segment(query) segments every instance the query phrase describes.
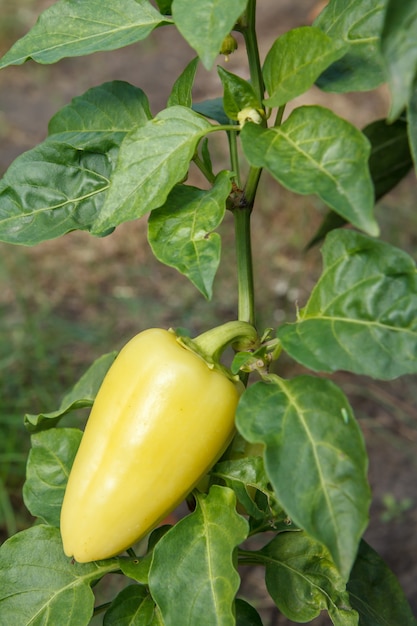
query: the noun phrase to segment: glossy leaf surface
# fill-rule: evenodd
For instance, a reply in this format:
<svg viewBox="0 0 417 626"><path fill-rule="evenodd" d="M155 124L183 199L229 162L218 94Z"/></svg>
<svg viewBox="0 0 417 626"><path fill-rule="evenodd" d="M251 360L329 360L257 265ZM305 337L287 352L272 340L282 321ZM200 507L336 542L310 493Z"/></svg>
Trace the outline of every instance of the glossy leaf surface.
<svg viewBox="0 0 417 626"><path fill-rule="evenodd" d="M188 64L174 84L166 106L174 106L178 105L188 107L192 107L192 90L199 60L197 56Z"/></svg>
<svg viewBox="0 0 417 626"><path fill-rule="evenodd" d="M34 626L40 626L44 624L65 624L65 626L87 626L92 616L94 603L94 596L90 585L108 573L118 569L118 560L114 559L81 565L73 562L64 555L59 530L51 526L39 525L18 533L5 542L0 549L0 615L4 624L30 624Z"/></svg>
<svg viewBox="0 0 417 626"><path fill-rule="evenodd" d="M194 187L182 185L176 186L169 195L164 205L160 208L153 211L149 219L148 238L154 254L158 260L175 268L189 278L206 298L211 299L213 282L220 260L221 242L220 237L217 233L213 232L221 222L224 216L227 198L231 190L230 173L223 170L218 176L212 188L206 191Z"/></svg>
<svg viewBox="0 0 417 626"><path fill-rule="evenodd" d="M253 124L246 124L241 133L243 149L248 160L252 165L266 168L282 185L299 194L316 194L335 211L354 225L372 235L378 235L378 226L373 216L374 201L372 184L367 166L370 150L369 143L360 131L327 109L317 106L303 106L294 110L281 127L265 129Z"/></svg>
<svg viewBox="0 0 417 626"><path fill-rule="evenodd" d="M69 145L58 142L47 141L20 156L10 166L1 182L0 191L0 240L4 242L32 246L41 242L59 237L73 230L89 230L103 203L105 193L109 188L113 165L109 155L78 150Z"/></svg>
<svg viewBox="0 0 417 626"><path fill-rule="evenodd" d="M283 105L308 90L319 76L332 62L341 57L346 46L343 42L333 40L318 28L305 26L290 30L276 40L266 56L262 72L269 96L264 102L270 107L277 107Z"/></svg>
<svg viewBox="0 0 417 626"><path fill-rule="evenodd" d="M397 2L396 0L388 0L381 44L387 70L391 99L390 117L391 121L399 116L404 108L409 104L415 84L414 83L417 72L417 49L416 45L417 33L417 4L412 1Z"/></svg>
<svg viewBox="0 0 417 626"><path fill-rule="evenodd" d="M113 50L136 42L145 38L158 26L167 21L147 0L119 0L117 6L110 0L90 0L86 3L75 0L59 0L42 13L34 27L22 38L16 42L0 61L0 68L10 65L19 65L30 59L45 64L58 62L61 58L85 55L100 51Z"/></svg>
<svg viewBox="0 0 417 626"><path fill-rule="evenodd" d="M366 91L376 88L385 80L383 61L380 49L380 36L383 24L385 7L388 0L335 0L331 0L315 21L313 25L319 28L336 42L347 45L348 51L343 57L328 68L319 78L317 82L318 86L327 91L337 92Z"/></svg>
<svg viewBox="0 0 417 626"><path fill-rule="evenodd" d="M51 118L48 128L49 137L53 136L53 140L69 144L76 148L101 151L106 151L115 146L119 146L125 135L133 129L143 125L152 117L150 111L148 99L142 90L122 81L112 81L90 89L80 96L73 99L71 103L63 108Z"/></svg>
<svg viewBox="0 0 417 626"><path fill-rule="evenodd" d="M386 243L372 239L354 231L336 230L329 234L323 247L323 272L305 307L299 311L297 321L291 324L284 324L278 330L278 335L285 350L296 360L313 370L327 372L345 370L382 379L392 379L404 374L417 372L417 273L414 261L404 252Z"/></svg>
<svg viewBox="0 0 417 626"><path fill-rule="evenodd" d="M349 607L349 597L345 589L345 583L332 562L328 552L324 547L303 532L279 533L261 552L266 558L266 566L265 577L268 590L281 612L290 619L298 623L304 623L314 619L324 610L328 611L335 626L358 626L358 614Z"/></svg>
<svg viewBox="0 0 417 626"><path fill-rule="evenodd" d="M301 376L288 381L275 377L272 383L258 382L248 388L241 398L236 415L236 421L239 432L250 442L262 442L267 446L264 455L265 467L279 502L293 522L327 547L339 570L346 579L354 561L359 540L367 524L367 513L370 501L370 495L366 477L367 460L363 439L347 400L339 388L329 380L306 376Z"/></svg>
<svg viewBox="0 0 417 626"><path fill-rule="evenodd" d="M69 474L71 468L82 437L82 431L77 429L59 428L34 434L31 438L31 448L27 462L26 481L23 488L23 494L25 505L34 517L38 517L48 524L59 528L60 522L60 513L65 490Z"/></svg>
<svg viewBox="0 0 417 626"><path fill-rule="evenodd" d="M149 580L150 590L161 611L165 626L178 626L178 624L188 624L234 626L233 604L235 595L239 586L239 576L234 566L232 557L235 547L245 539L248 531L247 522L235 512L235 496L230 489L213 486L207 496L200 494L197 498L197 510L176 524L156 545Z"/></svg>
<svg viewBox="0 0 417 626"><path fill-rule="evenodd" d="M240 16L246 8L247 0L229 0L225 2L221 0L204 0L204 2L195 2L195 0L174 0L172 7L173 16L176 26L184 38L198 54L205 68L210 70L216 57L220 51L223 40L230 32Z"/></svg>
<svg viewBox="0 0 417 626"><path fill-rule="evenodd" d="M71 411L83 408L88 408L92 406L97 393L105 375L117 356L117 352L115 351L98 357L88 369L70 391L66 394L62 400L59 408L55 411L49 413L29 414L25 414L25 426L31 432L35 432L56 426L59 420L66 414Z"/></svg>
<svg viewBox="0 0 417 626"><path fill-rule="evenodd" d="M120 148L118 161L105 202L94 228L96 234L127 221L139 218L149 211L163 205L170 191L186 174L198 142L212 127L204 118L185 107L173 106L164 110L142 127L127 135Z"/></svg>
<svg viewBox="0 0 417 626"><path fill-rule="evenodd" d="M225 112L229 119L237 121L239 112L246 108L259 108L261 104L258 99L251 84L242 78L226 70L220 66L217 67L218 73L223 85L224 92L223 105Z"/></svg>

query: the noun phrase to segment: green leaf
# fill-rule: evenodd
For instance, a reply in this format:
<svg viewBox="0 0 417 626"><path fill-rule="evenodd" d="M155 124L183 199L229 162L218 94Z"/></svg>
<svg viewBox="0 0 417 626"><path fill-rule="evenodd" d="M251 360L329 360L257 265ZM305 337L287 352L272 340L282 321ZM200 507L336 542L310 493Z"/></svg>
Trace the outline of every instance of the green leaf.
<svg viewBox="0 0 417 626"><path fill-rule="evenodd" d="M193 103L193 110L208 118L216 121L220 124L230 124L230 121L224 110L223 103L223 98L218 98L210 99L197 103Z"/></svg>
<svg viewBox="0 0 417 626"><path fill-rule="evenodd" d="M156 610L155 604L146 587L136 584L132 584L125 588L117 595L104 615L103 626L150 626Z"/></svg>
<svg viewBox="0 0 417 626"><path fill-rule="evenodd" d="M108 573L119 569L118 560L112 559L85 564L74 563L64 555L59 530L51 526L38 525L19 533L9 539L0 547L0 612L3 624L40 626L48 624L65 624L65 626L88 626L93 613L94 599L91 585Z"/></svg>
<svg viewBox="0 0 417 626"><path fill-rule="evenodd" d="M257 456L240 459L228 460L217 463L211 471L212 475L224 481L227 487L233 489L239 502L243 505L248 514L256 519L263 519L265 516L264 511L260 510L253 498L250 490L258 490L265 494L268 500L271 500L271 491L269 483L269 479L265 471L262 457ZM272 526L274 516L272 508L273 502L271 502L270 516L271 526Z"/></svg>
<svg viewBox="0 0 417 626"><path fill-rule="evenodd" d="M195 512L178 522L156 545L150 573L149 584L151 592L161 611L165 626L177 626L181 624L197 624L201 626L212 626L219 623L223 626L236 626L233 611L234 598L239 586L239 576L233 564L233 553L236 546L246 538L248 530L247 522L235 512L235 496L231 490L217 486L212 486L208 495L198 494L197 499L197 508Z"/></svg>
<svg viewBox="0 0 417 626"><path fill-rule="evenodd" d="M360 626L390 626L396 624L403 626L417 626L417 621L413 616L409 604L397 579L382 559L365 541L361 541L357 557L347 586L350 596L351 604L360 615Z"/></svg>
<svg viewBox="0 0 417 626"><path fill-rule="evenodd" d="M391 105L389 117L391 121L397 118L408 104L412 95L417 69L417 49L416 45L417 33L417 7L415 2L409 1L399 2L395 0L387 0L385 19L381 43L382 53L385 61L391 98Z"/></svg>
<svg viewBox="0 0 417 626"><path fill-rule="evenodd" d="M169 22L146 0L119 0L116 7L112 0L90 0L86 3L75 0L59 0L41 14L35 26L22 38L16 42L0 61L0 68L12 65L19 65L30 59L43 64L54 63L65 57L81 56L101 51L118 49L146 38L155 28Z"/></svg>
<svg viewBox="0 0 417 626"><path fill-rule="evenodd" d="M148 239L156 258L167 265L174 267L191 281L207 299L211 298L214 278L219 265L221 243L220 236L212 231L219 226L223 219L226 207L226 200L231 190L230 172L222 171L217 177L211 189L207 191L190 186L181 185L174 187L163 206L153 211L149 219Z"/></svg>
<svg viewBox="0 0 417 626"><path fill-rule="evenodd" d="M58 237L73 230L89 230L103 202L105 193L109 187L111 174L114 165L109 155L78 150L67 144L50 140L23 154L14 161L5 174L0 189L0 240L9 243L31 246Z"/></svg>
<svg viewBox="0 0 417 626"><path fill-rule="evenodd" d="M323 71L334 61L342 56L347 46L344 42L333 40L319 29L309 26L303 26L289 31L278 38L274 43L266 56L263 68L263 76L269 97L263 102L270 107L277 107L285 104L308 90Z"/></svg>
<svg viewBox="0 0 417 626"><path fill-rule="evenodd" d="M224 91L223 106L227 116L234 121L238 120L238 113L246 108L252 108L259 109L261 105L250 83L242 78L226 70L218 65L217 71L222 82Z"/></svg>
<svg viewBox="0 0 417 626"><path fill-rule="evenodd" d="M134 128L142 126L152 117L150 112L148 99L142 90L122 81L112 81L90 89L80 96L73 99L71 103L60 110L51 119L48 127L49 137L56 142L60 141L80 149L87 149L91 151L106 152L114 146L119 146L126 134Z"/></svg>
<svg viewBox="0 0 417 626"><path fill-rule="evenodd" d="M336 42L348 46L348 51L343 57L328 68L317 80L317 84L322 90L341 93L353 91L366 91L374 89L385 81L383 61L380 49L380 35L383 25L385 7L388 0L350 0L347 4L346 0L331 0L315 21L314 26L319 28Z"/></svg>
<svg viewBox="0 0 417 626"><path fill-rule="evenodd" d="M63 398L58 410L49 413L29 414L25 414L25 426L31 432L35 432L54 427L63 416L71 411L83 408L88 408L92 406L100 386L108 370L117 356L117 352L115 351L104 355L96 359L71 390Z"/></svg>
<svg viewBox="0 0 417 626"><path fill-rule="evenodd" d="M417 273L414 261L404 252L386 243L374 240L354 231L338 230L329 234L323 247L323 273L315 287L306 306L299 311L297 322L279 327L278 334L284 348L294 359L313 370L327 372L345 370L379 379L392 379L404 374L417 372Z"/></svg>
<svg viewBox="0 0 417 626"><path fill-rule="evenodd" d="M173 0L156 0L156 4L157 4L161 13L165 15L171 15L172 10L171 9Z"/></svg>
<svg viewBox="0 0 417 626"><path fill-rule="evenodd" d="M239 598L235 601L236 613L236 626L262 626L262 622L260 617L256 610L247 602Z"/></svg>
<svg viewBox="0 0 417 626"><path fill-rule="evenodd" d="M174 84L167 103L167 107L179 105L191 108L192 104L192 89L194 82L199 60L197 56L189 63Z"/></svg>
<svg viewBox="0 0 417 626"><path fill-rule="evenodd" d="M358 626L358 614L349 607L349 595L345 590L345 583L332 562L326 549L303 532L279 533L268 545L259 552L266 558L265 580L268 590L281 612L290 619L298 623L308 622L318 616L322 610L327 610L335 626Z"/></svg>
<svg viewBox="0 0 417 626"><path fill-rule="evenodd" d="M372 235L376 236L380 230L373 216L374 201L372 184L367 165L370 151L369 142L359 130L327 109L317 106L304 106L295 109L281 127L266 129L254 124L246 124L241 132L243 150L250 164L257 167L265 167L282 185L299 194L316 194L335 211L354 225Z"/></svg>
<svg viewBox="0 0 417 626"><path fill-rule="evenodd" d="M267 446L264 455L265 468L281 505L294 523L305 530L309 535L326 546L343 577L347 579L356 554L359 541L367 524L370 495L366 477L367 459L362 436L347 400L341 390L329 380L306 376L301 376L287 382L275 376L273 382L258 382L247 389L241 398L237 409L236 422L239 432L250 442L262 442Z"/></svg>
<svg viewBox="0 0 417 626"><path fill-rule="evenodd" d="M172 6L172 12L175 24L184 38L197 53L206 69L211 69L215 59L219 53L224 37L230 33L239 17L246 8L247 0L229 0L225 2L221 0L204 0L204 2L195 2L195 0L174 0Z"/></svg>
<svg viewBox="0 0 417 626"><path fill-rule="evenodd" d="M77 429L62 428L53 429L32 435L31 440L32 447L29 453L27 464L26 479L23 488L23 496L26 507L34 517L38 517L48 524L60 528L60 513L65 490L69 474L82 437L82 431Z"/></svg>
<svg viewBox="0 0 417 626"><path fill-rule="evenodd" d="M156 544L160 539L171 527L170 525L162 525L153 530L149 537L147 552L142 558L128 557L130 558L120 557L120 569L125 575L142 584L147 585L149 578L149 572L153 556L153 550Z"/></svg>
<svg viewBox="0 0 417 626"><path fill-rule="evenodd" d="M411 110L409 124L400 119L389 125L384 119L373 122L367 126L362 131L371 143L371 154L369 160L369 168L375 191L375 201L377 201L397 185L409 171L413 164L411 156L408 135L408 126L412 127ZM316 233L307 245L308 249L324 239L329 232L346 224L346 220L332 211L328 211ZM413 132L410 132L410 142L412 142Z"/></svg>
<svg viewBox="0 0 417 626"><path fill-rule="evenodd" d="M139 218L149 211L163 205L174 185L183 179L186 174L198 142L212 127L204 118L185 107L173 106L164 110L142 127L127 135L120 148L118 161L104 205L94 226L93 234L96 234L127 221Z"/></svg>

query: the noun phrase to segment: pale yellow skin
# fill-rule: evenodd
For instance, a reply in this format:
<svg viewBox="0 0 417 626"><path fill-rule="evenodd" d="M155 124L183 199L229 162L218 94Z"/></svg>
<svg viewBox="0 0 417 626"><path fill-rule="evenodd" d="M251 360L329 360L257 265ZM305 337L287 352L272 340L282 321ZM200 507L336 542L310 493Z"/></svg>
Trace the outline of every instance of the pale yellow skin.
<svg viewBox="0 0 417 626"><path fill-rule="evenodd" d="M226 449L234 433L234 417L239 395L237 387L220 372L210 369L200 357L179 345L174 334L160 329L150 329L134 337L122 350L106 376L94 403L68 482L61 513L61 531L65 554L80 562L99 560L119 554L145 535L179 504Z"/></svg>

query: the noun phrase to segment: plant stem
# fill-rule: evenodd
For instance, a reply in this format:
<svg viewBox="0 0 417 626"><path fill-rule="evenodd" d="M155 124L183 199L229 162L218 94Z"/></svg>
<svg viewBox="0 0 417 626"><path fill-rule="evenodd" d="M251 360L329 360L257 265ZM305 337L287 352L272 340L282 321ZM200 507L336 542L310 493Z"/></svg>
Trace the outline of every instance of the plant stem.
<svg viewBox="0 0 417 626"><path fill-rule="evenodd" d="M238 291L238 319L249 323L255 326L255 314L254 291L250 225L250 221L252 206L245 204L244 206L236 207L233 211L235 226Z"/></svg>

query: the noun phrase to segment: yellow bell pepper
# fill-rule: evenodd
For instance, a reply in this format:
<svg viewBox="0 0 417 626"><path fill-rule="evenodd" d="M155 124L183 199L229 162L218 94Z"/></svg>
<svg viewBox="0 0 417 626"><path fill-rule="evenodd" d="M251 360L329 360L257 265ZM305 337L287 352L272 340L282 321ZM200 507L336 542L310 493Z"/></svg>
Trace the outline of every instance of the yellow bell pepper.
<svg viewBox="0 0 417 626"><path fill-rule="evenodd" d="M219 368L207 363L201 356L183 345L173 332L160 329L150 329L139 334L126 344L108 372L97 395L70 474L61 511L61 531L65 554L82 563L118 555L150 531L181 502L224 452L234 434L234 416L241 388Z"/></svg>

